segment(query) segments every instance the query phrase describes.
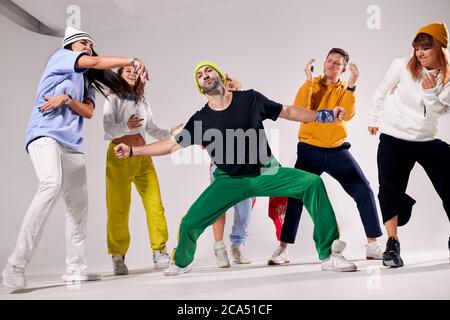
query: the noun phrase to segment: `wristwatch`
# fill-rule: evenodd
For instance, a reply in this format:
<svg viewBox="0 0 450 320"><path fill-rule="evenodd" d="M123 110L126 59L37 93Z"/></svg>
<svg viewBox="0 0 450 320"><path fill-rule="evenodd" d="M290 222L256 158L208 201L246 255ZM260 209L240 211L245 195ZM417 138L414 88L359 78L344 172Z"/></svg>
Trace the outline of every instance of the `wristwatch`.
<svg viewBox="0 0 450 320"><path fill-rule="evenodd" d="M356 89L356 85L352 86L348 86L347 89L348 90L354 92Z"/></svg>

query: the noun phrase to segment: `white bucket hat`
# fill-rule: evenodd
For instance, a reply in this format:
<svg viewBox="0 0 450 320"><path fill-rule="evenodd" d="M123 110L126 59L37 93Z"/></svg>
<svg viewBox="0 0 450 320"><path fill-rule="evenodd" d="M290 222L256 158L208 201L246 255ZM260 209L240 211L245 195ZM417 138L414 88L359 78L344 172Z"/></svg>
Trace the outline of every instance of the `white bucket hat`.
<svg viewBox="0 0 450 320"><path fill-rule="evenodd" d="M62 46L63 48L69 44L73 43L80 40L88 40L94 43L94 42L91 36L87 33L70 26L68 26L65 31L65 35L63 40L62 42Z"/></svg>

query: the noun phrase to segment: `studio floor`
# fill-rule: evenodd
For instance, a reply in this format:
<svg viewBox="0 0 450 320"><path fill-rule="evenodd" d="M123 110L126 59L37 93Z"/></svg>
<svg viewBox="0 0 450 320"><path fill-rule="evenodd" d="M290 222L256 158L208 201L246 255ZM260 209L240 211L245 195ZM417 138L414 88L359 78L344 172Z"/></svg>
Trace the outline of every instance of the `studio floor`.
<svg viewBox="0 0 450 320"><path fill-rule="evenodd" d="M383 268L380 261L355 260L359 271L351 273L326 272L320 271L320 264L313 259L292 260L290 264L283 266L267 266L266 261L261 259L247 265L233 265L228 269L219 269L210 263L197 263L191 273L175 277L165 277L162 272L153 270L152 266L130 266L130 274L126 276L114 276L110 270L104 270L102 281L67 284L61 282L58 274L27 274L28 289L13 291L3 286L0 287L0 300L59 299L69 300L76 299L122 299L171 300L191 299L196 300L250 300L337 299L450 299L450 264L448 251L410 257L405 257L406 267L398 269Z"/></svg>

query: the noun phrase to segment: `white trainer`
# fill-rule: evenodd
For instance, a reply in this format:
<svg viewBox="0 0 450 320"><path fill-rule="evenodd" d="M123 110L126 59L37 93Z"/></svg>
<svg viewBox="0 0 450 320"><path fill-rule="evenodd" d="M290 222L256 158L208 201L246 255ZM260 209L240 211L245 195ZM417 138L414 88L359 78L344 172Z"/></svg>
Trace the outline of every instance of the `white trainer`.
<svg viewBox="0 0 450 320"><path fill-rule="evenodd" d="M24 273L24 268L12 265L8 263L2 272L2 281L3 285L12 288L17 289L21 289L26 287L26 283Z"/></svg>
<svg viewBox="0 0 450 320"><path fill-rule="evenodd" d="M230 264L225 244L221 241L217 241L214 246L214 250L216 258L216 263L219 268L229 268Z"/></svg>
<svg viewBox="0 0 450 320"><path fill-rule="evenodd" d="M371 260L382 260L383 258L383 253L384 251L381 246L378 242L372 242L370 243L365 245L366 249L366 259Z"/></svg>
<svg viewBox="0 0 450 320"><path fill-rule="evenodd" d="M251 262L251 260L247 257L245 252L244 251L244 246L242 245L238 246L232 245L231 247L232 255L234 263L239 264L250 264Z"/></svg>
<svg viewBox="0 0 450 320"><path fill-rule="evenodd" d="M164 275L167 276L175 276L184 274L190 272L192 269L191 265L184 267L184 268L176 266L175 264L170 264L168 268L165 270L164 271Z"/></svg>
<svg viewBox="0 0 450 320"><path fill-rule="evenodd" d="M279 246L274 252L271 257L268 261L268 265L281 265L290 263L289 258L287 253L287 249L285 247Z"/></svg>
<svg viewBox="0 0 450 320"><path fill-rule="evenodd" d="M325 271L350 272L358 270L356 266L353 262L346 260L342 253L346 246L345 242L338 240L334 240L332 244L332 252L330 256L326 259L322 261L321 268L324 272Z"/></svg>
<svg viewBox="0 0 450 320"><path fill-rule="evenodd" d="M170 258L169 254L167 254L166 250L162 250L164 251L155 251L153 254L154 269L159 270L167 269L169 266L170 262Z"/></svg>
<svg viewBox="0 0 450 320"><path fill-rule="evenodd" d="M102 279L102 275L97 273L91 273L87 271L85 267L80 267L82 268L67 268L65 273L61 276L61 279L66 282L72 282L91 281L97 281Z"/></svg>
<svg viewBox="0 0 450 320"><path fill-rule="evenodd" d="M112 256L113 267L113 271L115 275L128 275L129 273L129 271L126 264L125 265L124 256L116 254Z"/></svg>

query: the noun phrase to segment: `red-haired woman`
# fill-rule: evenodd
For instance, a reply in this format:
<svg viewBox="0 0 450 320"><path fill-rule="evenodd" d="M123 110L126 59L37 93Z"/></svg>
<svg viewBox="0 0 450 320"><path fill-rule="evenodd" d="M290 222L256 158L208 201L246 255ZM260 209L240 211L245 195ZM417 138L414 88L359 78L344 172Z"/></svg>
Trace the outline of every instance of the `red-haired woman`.
<svg viewBox="0 0 450 320"><path fill-rule="evenodd" d="M381 84L375 92L373 99L373 106L370 112L368 131L373 135L380 131L380 141L378 149L379 198L383 219L388 235L386 250L383 255L383 265L393 267L403 267L403 261L400 255L400 245L397 234L397 227L405 225L409 221L415 200L406 194L409 175L416 162L422 166L443 202L444 208L450 220L450 172L448 168L450 161L450 144L437 139L438 127L438 119L450 110L450 76L448 42L448 29L444 23L433 23L419 29L412 43L414 49L411 57L394 60Z"/></svg>

